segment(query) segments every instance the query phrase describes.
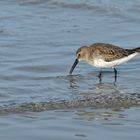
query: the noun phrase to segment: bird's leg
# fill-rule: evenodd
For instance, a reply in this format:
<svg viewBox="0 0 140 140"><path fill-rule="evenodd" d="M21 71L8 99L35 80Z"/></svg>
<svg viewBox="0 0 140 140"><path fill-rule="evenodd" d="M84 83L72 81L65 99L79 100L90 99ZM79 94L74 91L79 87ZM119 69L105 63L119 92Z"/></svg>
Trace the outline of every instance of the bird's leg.
<svg viewBox="0 0 140 140"><path fill-rule="evenodd" d="M115 79L115 83L117 80L117 70L114 68Z"/></svg>
<svg viewBox="0 0 140 140"><path fill-rule="evenodd" d="M101 83L102 79L102 69L100 69L99 75L98 75L100 83Z"/></svg>

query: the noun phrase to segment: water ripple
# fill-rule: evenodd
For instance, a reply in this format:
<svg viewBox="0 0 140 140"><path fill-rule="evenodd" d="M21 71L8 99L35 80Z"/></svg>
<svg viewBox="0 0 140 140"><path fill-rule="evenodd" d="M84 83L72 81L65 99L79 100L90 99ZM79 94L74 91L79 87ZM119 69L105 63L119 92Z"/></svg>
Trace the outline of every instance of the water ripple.
<svg viewBox="0 0 140 140"><path fill-rule="evenodd" d="M8 106L0 107L0 114L18 113L29 111L29 112L49 110L67 109L76 108L94 107L95 108L110 108L114 109L123 108L128 108L134 106L140 106L140 96L136 94L130 95L129 96L125 95L111 94L109 96L105 94L101 94L97 96L88 96L75 100L68 101L66 100L62 100L58 102L48 102L24 103L20 105L16 105L12 106L13 105Z"/></svg>

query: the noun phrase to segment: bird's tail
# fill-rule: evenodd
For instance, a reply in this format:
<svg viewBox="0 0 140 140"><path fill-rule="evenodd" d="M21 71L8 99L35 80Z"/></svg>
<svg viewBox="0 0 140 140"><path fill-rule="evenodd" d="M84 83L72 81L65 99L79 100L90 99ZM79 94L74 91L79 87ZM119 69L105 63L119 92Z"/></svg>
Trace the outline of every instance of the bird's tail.
<svg viewBox="0 0 140 140"><path fill-rule="evenodd" d="M140 47L132 49L132 51L134 51L140 53Z"/></svg>

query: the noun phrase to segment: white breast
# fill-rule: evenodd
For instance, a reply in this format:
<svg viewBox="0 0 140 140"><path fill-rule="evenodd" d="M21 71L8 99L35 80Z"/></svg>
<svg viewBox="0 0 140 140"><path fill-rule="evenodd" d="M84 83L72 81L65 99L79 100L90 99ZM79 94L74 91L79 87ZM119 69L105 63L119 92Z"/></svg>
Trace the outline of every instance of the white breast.
<svg viewBox="0 0 140 140"><path fill-rule="evenodd" d="M110 62L107 62L102 59L94 59L94 61L88 61L89 64L95 66L96 67L103 68L114 67L121 64L126 62L133 58L134 57L139 53L136 52L126 57L124 57L120 59L115 60Z"/></svg>

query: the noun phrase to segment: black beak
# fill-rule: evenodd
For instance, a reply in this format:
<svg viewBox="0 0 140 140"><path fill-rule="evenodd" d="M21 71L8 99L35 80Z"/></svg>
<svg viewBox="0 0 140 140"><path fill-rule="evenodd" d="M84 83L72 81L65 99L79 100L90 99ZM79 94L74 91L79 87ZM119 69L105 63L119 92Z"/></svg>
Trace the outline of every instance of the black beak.
<svg viewBox="0 0 140 140"><path fill-rule="evenodd" d="M79 62L78 59L76 59L71 68L69 74L73 74L72 73L74 69L78 63Z"/></svg>

